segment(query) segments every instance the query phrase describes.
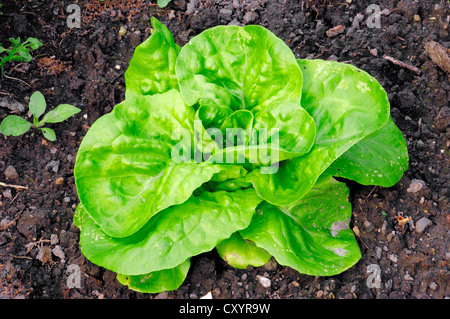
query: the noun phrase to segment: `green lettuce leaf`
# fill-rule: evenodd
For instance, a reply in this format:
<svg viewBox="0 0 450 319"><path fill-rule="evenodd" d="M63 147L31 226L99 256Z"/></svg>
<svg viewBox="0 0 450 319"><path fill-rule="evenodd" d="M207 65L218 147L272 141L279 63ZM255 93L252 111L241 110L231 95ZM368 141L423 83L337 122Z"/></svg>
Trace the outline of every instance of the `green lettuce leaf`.
<svg viewBox="0 0 450 319"><path fill-rule="evenodd" d="M360 249L349 226L352 213L351 205L348 199L349 191L345 184L336 181L331 177L325 177L319 179L316 185L298 202L289 206L277 207L265 202L257 211L249 227L240 232L243 238L251 240L259 247L264 249L273 256L282 265L288 266L304 274L316 276L329 276L339 274L354 265L361 257Z"/></svg>
<svg viewBox="0 0 450 319"><path fill-rule="evenodd" d="M390 187L394 185L401 179L409 164L409 157L406 142L401 132L390 117L389 122L379 130L371 134L348 150L331 165L324 174L328 174L353 180L363 185L377 185L385 187Z"/></svg>
<svg viewBox="0 0 450 319"><path fill-rule="evenodd" d="M159 93L164 93L172 89L178 89L178 81L175 74L175 64L180 48L174 41L173 37L168 28L161 23L152 16L151 21L154 34L136 48L125 75L126 90L125 93L126 98L130 93L137 93L147 95Z"/></svg>
<svg viewBox="0 0 450 319"><path fill-rule="evenodd" d="M297 60L303 72L302 106L314 119L316 126L316 140L310 151L305 155L286 161L275 174L264 174L256 170L247 175L248 181L252 182L258 194L267 201L275 205L288 205L302 198L313 186L321 174L338 158L350 148L370 134L378 130L388 122L390 107L386 92L375 79L365 72L353 66L332 61L314 60Z"/></svg>
<svg viewBox="0 0 450 319"><path fill-rule="evenodd" d="M175 268L162 270L153 272L143 275L128 275L118 274L117 279L121 284L129 286L129 288L142 293L158 293L162 291L170 291L178 289L184 281L188 273L190 266L190 260L187 260Z"/></svg>
<svg viewBox="0 0 450 319"><path fill-rule="evenodd" d="M299 104L301 96L302 74L292 52L283 42L267 29L257 26L219 26L205 31L190 40L188 44L182 48L176 63L176 71L182 95L187 104L197 108L196 118L201 121L203 126L195 131L202 136L207 132L205 140L210 143L199 143L205 151L213 156L206 156L210 162L223 163L251 163L257 166L271 164L305 154L311 149L315 136L314 120ZM223 139L216 140L218 130L222 133Z"/></svg>
<svg viewBox="0 0 450 319"><path fill-rule="evenodd" d="M220 109L228 107L233 111L242 109L251 110L255 108L260 109L275 102L289 102L299 104L301 96L302 74L292 52L285 43L268 30L260 26L253 25L244 27L232 26L218 26L207 30L192 39L182 48L176 63L176 74L179 81L181 92L188 105L200 104L209 106L207 114L218 114ZM216 120L214 127L219 127L225 118Z"/></svg>
<svg viewBox="0 0 450 319"><path fill-rule="evenodd" d="M239 232L236 232L229 238L221 242L217 245L216 249L221 258L225 260L229 265L235 268L242 269L246 269L250 265L255 267L259 267L265 264L270 260L271 256L267 251L258 247L252 242L248 240L243 239Z"/></svg>
<svg viewBox="0 0 450 319"><path fill-rule="evenodd" d="M136 275L143 275L153 272L176 267L191 257L211 250L221 241L229 237L235 232L245 228L249 225L256 208L262 200L258 197L253 189L247 189L234 192L219 191L215 192L204 192L197 196L192 196L184 203L167 208L154 216L136 234L123 238L116 238L106 235L87 213L82 204L78 205L75 223L80 230L80 241L82 252L91 262L121 274Z"/></svg>
<svg viewBox="0 0 450 319"><path fill-rule="evenodd" d="M78 194L81 202L95 221L108 235L116 237L126 237L137 231L156 213L172 205L181 204L189 198L193 191L224 168L208 163L196 163L192 161L176 161L172 153L176 141L172 139L173 132L183 130L192 133L194 111L185 105L178 91L172 90L166 93L149 96L139 95L130 96L110 113L97 120L92 126L80 145L74 171ZM191 139L178 142L187 144L185 148L191 153Z"/></svg>

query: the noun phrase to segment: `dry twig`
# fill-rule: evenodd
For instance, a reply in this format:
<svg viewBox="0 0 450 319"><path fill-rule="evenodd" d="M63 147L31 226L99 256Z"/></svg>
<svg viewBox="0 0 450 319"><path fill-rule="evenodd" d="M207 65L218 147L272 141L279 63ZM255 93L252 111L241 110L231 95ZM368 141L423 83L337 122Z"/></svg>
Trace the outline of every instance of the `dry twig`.
<svg viewBox="0 0 450 319"><path fill-rule="evenodd" d="M2 182L0 182L0 186L5 187L13 188L21 190L27 190L28 188L29 187L19 185L7 184L6 184Z"/></svg>
<svg viewBox="0 0 450 319"><path fill-rule="evenodd" d="M420 69L416 67L406 63L398 60L392 57L385 55L384 54L383 58L388 61L401 67L406 68L418 74L422 73Z"/></svg>

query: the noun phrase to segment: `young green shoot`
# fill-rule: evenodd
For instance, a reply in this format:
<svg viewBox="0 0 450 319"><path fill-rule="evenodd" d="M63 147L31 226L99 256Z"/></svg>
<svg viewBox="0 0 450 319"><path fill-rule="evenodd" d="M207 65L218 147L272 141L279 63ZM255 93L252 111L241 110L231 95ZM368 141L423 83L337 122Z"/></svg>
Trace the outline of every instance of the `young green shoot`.
<svg viewBox="0 0 450 319"><path fill-rule="evenodd" d="M38 90L31 95L29 105L29 110L33 117L33 123L30 122L16 115L9 115L0 123L0 132L6 136L19 136L27 132L31 128L39 129L43 134L45 138L51 141L56 141L56 133L50 128L42 126L48 123L59 123L80 112L80 109L70 104L61 104L52 110L45 114L40 121L40 117L46 112L46 101L43 95Z"/></svg>

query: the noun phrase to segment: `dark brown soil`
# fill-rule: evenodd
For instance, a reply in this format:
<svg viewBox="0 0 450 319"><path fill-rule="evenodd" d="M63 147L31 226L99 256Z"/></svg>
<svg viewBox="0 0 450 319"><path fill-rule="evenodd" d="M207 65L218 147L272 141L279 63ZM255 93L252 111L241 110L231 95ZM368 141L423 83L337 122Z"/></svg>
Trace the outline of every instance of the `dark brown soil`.
<svg viewBox="0 0 450 319"><path fill-rule="evenodd" d="M82 112L64 122L50 126L56 131L57 142L46 141L39 132L32 131L20 137L0 137L0 182L29 187L25 190L0 186L0 298L199 298L211 291L213 298L282 298L424 298L441 299L450 297L449 252L450 219L449 210L449 148L450 144L449 73L434 63L425 50L425 43L433 40L449 48L449 2L436 0L414 1L381 0L377 2L382 13L379 27L373 27L372 11L366 11L372 1L365 1L203 0L174 0L164 9L140 0L115 0L100 2L96 0L2 1L0 20L0 42L7 46L9 37L37 37L46 45L32 53L35 59L28 63L5 65L5 76L0 83L0 121L10 113L30 118L16 103L27 106L27 99L37 89L44 94L50 109L63 102L81 107ZM363 257L354 267L335 277L309 277L271 261L263 267L238 270L227 266L214 251L193 258L191 269L185 282L178 290L155 295L137 293L118 283L113 273L89 262L80 252L79 231L73 224L74 209L78 203L73 174L74 160L80 143L92 123L124 98L124 74L135 47L150 35L150 19L153 15L167 25L180 45L207 28L220 24L260 24L270 29L290 46L298 58L331 59L352 64L374 75L389 94L393 119L404 134L409 148L410 167L398 185L388 189L350 184L353 215L351 226L357 236ZM81 9L81 28L68 28L66 7L76 2ZM80 265L81 275L80 288L68 288L69 265ZM397 223L397 214L413 219L403 231ZM420 72L386 60L385 55L418 68ZM345 26L344 31L330 38L328 30L339 25ZM270 279L270 288L264 288L258 281L259 275ZM5 173L9 166L13 166L17 174ZM380 281L373 280L379 269ZM421 184L425 185L419 190L413 187ZM50 57L55 64L48 64Z"/></svg>

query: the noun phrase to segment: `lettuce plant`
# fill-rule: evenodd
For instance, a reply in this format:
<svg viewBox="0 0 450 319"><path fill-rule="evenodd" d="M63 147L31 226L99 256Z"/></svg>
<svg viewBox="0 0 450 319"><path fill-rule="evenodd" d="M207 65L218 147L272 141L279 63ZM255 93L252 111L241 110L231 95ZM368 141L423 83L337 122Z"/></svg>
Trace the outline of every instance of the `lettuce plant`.
<svg viewBox="0 0 450 319"><path fill-rule="evenodd" d="M388 97L378 82L367 73L351 65L321 60L297 60L283 41L262 26L216 26L194 37L182 48L175 44L170 30L152 17L154 31L151 37L137 47L125 76L126 85L125 100L93 124L80 145L74 171L80 203L73 221L79 227L82 252L91 262L116 272L119 281L135 290L150 293L179 288L187 275L192 257L215 248L221 257L233 267L261 266L272 257L279 263L313 276L329 276L341 273L356 263L361 257L359 246L349 226L352 213L348 186L334 177L350 179L364 185L394 186L408 167L408 155L405 140L391 118Z"/></svg>

